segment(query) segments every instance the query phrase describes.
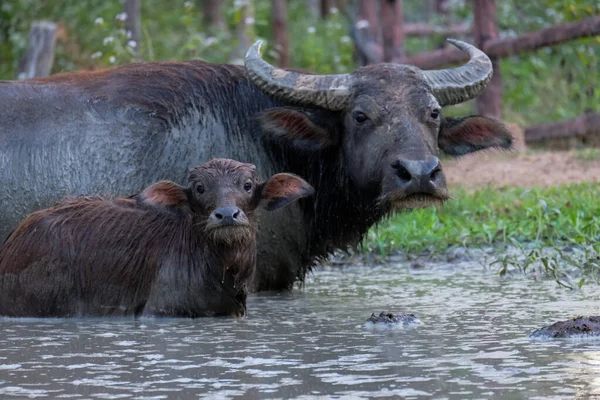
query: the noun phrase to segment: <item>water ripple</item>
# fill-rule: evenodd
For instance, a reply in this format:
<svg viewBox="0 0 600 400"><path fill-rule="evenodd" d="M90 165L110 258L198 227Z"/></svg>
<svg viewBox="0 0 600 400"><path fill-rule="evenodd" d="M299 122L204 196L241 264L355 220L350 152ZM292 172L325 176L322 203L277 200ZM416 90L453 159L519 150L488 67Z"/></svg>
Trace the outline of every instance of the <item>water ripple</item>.
<svg viewBox="0 0 600 400"><path fill-rule="evenodd" d="M573 315L597 313L597 301L600 288L585 285L583 292L567 291L550 282L534 282L524 276L504 280L474 263L465 262L451 265L432 265L416 271L398 265L365 267L353 266L323 268L312 276L303 290L281 295L261 295L248 298L249 314L246 318L168 319L16 319L0 318L0 398L107 399L165 399L170 397L224 399L240 397L259 398L329 399L333 395L342 399L390 397L415 398L477 398L500 397L559 399L600 395L600 341L580 340L533 342L526 337L535 328ZM415 313L423 324L401 329L367 329L363 322L372 313L382 311Z"/></svg>

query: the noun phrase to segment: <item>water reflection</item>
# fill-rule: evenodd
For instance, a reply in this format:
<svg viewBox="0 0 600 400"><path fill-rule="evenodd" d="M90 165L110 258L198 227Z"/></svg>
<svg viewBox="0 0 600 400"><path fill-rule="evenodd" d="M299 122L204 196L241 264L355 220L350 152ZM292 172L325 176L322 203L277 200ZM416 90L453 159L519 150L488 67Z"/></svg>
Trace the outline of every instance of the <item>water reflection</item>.
<svg viewBox="0 0 600 400"><path fill-rule="evenodd" d="M578 314L596 314L595 300L600 292L599 288L589 286L581 293L568 291L551 282L535 282L523 277L501 280L475 263L460 263L451 265L435 265L415 272L402 265L374 267L348 267L324 268L312 277L303 291L285 295L255 296L249 299L249 316L244 319L140 319L90 319L68 320L2 319L0 326L0 398L46 398L149 399L203 397L212 398L328 398L333 394L343 398L405 397L487 398L492 397L529 398L565 398L600 395L600 341L566 341L530 342L526 335L537 327ZM362 322L372 313L383 311L415 313L423 323L417 327L388 330L366 329Z"/></svg>

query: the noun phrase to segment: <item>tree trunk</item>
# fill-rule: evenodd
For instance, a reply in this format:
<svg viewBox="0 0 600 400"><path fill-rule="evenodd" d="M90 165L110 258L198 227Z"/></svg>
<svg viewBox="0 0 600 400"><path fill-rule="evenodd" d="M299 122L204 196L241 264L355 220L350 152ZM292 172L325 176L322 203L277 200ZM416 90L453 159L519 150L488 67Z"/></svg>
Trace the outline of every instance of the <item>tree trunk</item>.
<svg viewBox="0 0 600 400"><path fill-rule="evenodd" d="M332 0L320 0L320 13L322 18L325 18L330 13L330 9L334 6L334 1Z"/></svg>
<svg viewBox="0 0 600 400"><path fill-rule="evenodd" d="M254 36L254 9L251 0L239 0L242 14L240 22L237 25L236 31L237 45L233 50L230 57L230 62L233 64L243 65L245 55L249 47L253 44Z"/></svg>
<svg viewBox="0 0 600 400"><path fill-rule="evenodd" d="M205 30L212 34L216 34L226 29L224 14L222 8L223 0L203 0L202 4L203 12L203 21L205 25Z"/></svg>
<svg viewBox="0 0 600 400"><path fill-rule="evenodd" d="M402 0L383 0L381 7L381 23L383 43L383 62L401 63L404 58L404 38L403 21L404 17L403 12L403 4Z"/></svg>
<svg viewBox="0 0 600 400"><path fill-rule="evenodd" d="M435 12L441 15L449 15L448 0L435 0Z"/></svg>
<svg viewBox="0 0 600 400"><path fill-rule="evenodd" d="M358 0L358 10L355 23L352 30L361 65L365 65L379 63L383 61L383 57L382 36L378 18L378 2L371 0Z"/></svg>
<svg viewBox="0 0 600 400"><path fill-rule="evenodd" d="M498 32L496 6L495 0L474 0L473 4L474 20L473 31L476 47L483 49L487 41L498 37ZM502 81L500 67L499 57L491 54L490 58L492 62L493 70L493 75L487 87L480 96L476 97L476 105L478 113L484 116L500 119L502 115Z"/></svg>
<svg viewBox="0 0 600 400"><path fill-rule="evenodd" d="M25 54L19 64L17 79L25 79L37 77L46 77L50 75L54 59L57 26L55 23L46 21L34 21L31 26L28 46Z"/></svg>
<svg viewBox="0 0 600 400"><path fill-rule="evenodd" d="M278 65L281 67L289 67L289 48L288 41L289 43L287 20L287 0L272 0L273 35L274 37L274 47L278 56Z"/></svg>
<svg viewBox="0 0 600 400"><path fill-rule="evenodd" d="M141 0L126 0L124 6L124 11L127 17L125 23L125 28L129 35L130 33L130 41L135 42L135 46L132 46L137 55L137 59L141 59L140 51L141 33Z"/></svg>

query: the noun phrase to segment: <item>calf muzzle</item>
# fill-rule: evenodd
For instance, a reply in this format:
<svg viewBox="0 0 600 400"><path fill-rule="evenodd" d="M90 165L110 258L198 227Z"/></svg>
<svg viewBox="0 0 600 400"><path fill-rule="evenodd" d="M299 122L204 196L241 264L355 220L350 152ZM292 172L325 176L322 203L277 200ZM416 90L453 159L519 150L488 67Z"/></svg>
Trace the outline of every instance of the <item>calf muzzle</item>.
<svg viewBox="0 0 600 400"><path fill-rule="evenodd" d="M215 209L209 217L211 224L223 226L232 225L245 222L245 215L238 207L232 206L226 206Z"/></svg>

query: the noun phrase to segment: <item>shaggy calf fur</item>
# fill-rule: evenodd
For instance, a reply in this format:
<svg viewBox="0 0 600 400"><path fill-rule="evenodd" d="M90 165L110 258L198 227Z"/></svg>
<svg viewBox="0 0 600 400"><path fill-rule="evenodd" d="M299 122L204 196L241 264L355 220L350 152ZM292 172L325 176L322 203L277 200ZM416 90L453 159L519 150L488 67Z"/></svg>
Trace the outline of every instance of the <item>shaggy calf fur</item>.
<svg viewBox="0 0 600 400"><path fill-rule="evenodd" d="M299 198L312 195L313 188L296 175L281 173L262 183L258 182L255 166L225 159L214 159L190 171L187 188L165 180L151 185L140 194L125 198L84 197L68 198L50 208L33 213L12 233L0 249L0 314L8 316L46 317L143 315L193 317L224 315L243 316L246 312L246 295L256 267L256 238L257 226L255 210L260 206L270 211L284 206Z"/></svg>

